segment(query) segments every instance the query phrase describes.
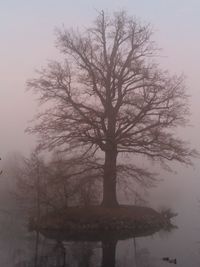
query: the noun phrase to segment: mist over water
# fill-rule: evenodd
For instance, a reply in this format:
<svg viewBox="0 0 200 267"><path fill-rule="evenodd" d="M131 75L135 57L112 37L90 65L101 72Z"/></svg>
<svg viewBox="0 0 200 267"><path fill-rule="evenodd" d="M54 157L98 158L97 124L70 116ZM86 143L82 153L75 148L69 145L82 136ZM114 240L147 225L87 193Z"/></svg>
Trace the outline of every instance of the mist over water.
<svg viewBox="0 0 200 267"><path fill-rule="evenodd" d="M11 175L7 166L3 168L5 173L1 176L0 187L0 204L0 245L1 249L0 262L4 267L21 266L92 266L128 266L144 267L148 262L149 266L169 266L167 262L162 260L163 257L177 258L177 266L199 266L199 243L200 239L199 228L200 217L199 196L198 190L199 182L197 178L191 178L191 175L197 175L197 170L188 168L182 168L181 175L163 172L164 181L160 182L156 188L150 190L147 200L147 204L157 209L164 207L168 207L179 214L172 221L178 228L168 232L164 230L145 237L140 237L123 240L119 240L115 246L114 244L107 248L110 256L110 249L114 246L115 256L115 260L113 263L113 257L104 258L104 264L102 261L102 255L106 253L105 247L103 252L101 242L91 242L85 241L79 242L63 240L61 244L57 240L40 235L38 240L35 232L29 232L27 227L28 223L27 216L20 207L13 192L15 192L15 180ZM36 244L39 245L36 251Z"/></svg>
<svg viewBox="0 0 200 267"><path fill-rule="evenodd" d="M12 171L15 155L19 154L29 156L35 146L37 137L26 134L25 129L30 125L30 121L38 113L37 97L25 89L27 80L35 75L35 69L45 65L49 59L60 59L55 44L55 27L59 27L63 24L68 28L81 25L88 25L96 16L96 10L116 11L123 8L128 11L130 15L135 15L145 21L152 23L155 30L155 40L162 49L158 62L172 73L179 74L183 72L186 76L186 84L190 98L190 107L191 113L189 126L177 129L177 135L190 143L191 147L200 151L199 135L200 131L199 108L200 90L199 71L200 67L199 62L200 52L199 48L200 40L199 31L200 21L198 12L200 5L199 1L168 1L164 4L157 0L151 2L144 0L139 3L127 0L123 4L111 1L95 1L87 0L84 4L80 2L68 3L62 0L59 4L52 1L32 1L28 3L24 1L19 2L14 0L0 3L1 31L0 68L0 129L0 169L3 169L3 173L0 177L0 265L6 267L19 266L85 266L103 266L102 259L103 250L101 242L91 243L87 241L79 243L64 241L60 243L55 240L40 235L38 240L35 232L29 232L27 228L28 222L28 216L21 209L15 197L16 183L16 177ZM154 188L150 188L144 196L147 205L156 209L170 208L179 215L172 220L178 228L169 233L162 231L146 237L139 237L126 240L119 240L115 248L115 266L134 266L138 267L147 266L166 266L170 264L162 260L163 257L177 258L177 266L199 266L200 252L200 198L199 159L193 159L194 167L171 163L172 172L163 171L160 166L155 164L151 167L159 173L157 177L162 180ZM127 200L122 193L121 202L125 204ZM128 200L132 205L135 201L134 196ZM38 241L38 247L36 250L36 241Z"/></svg>

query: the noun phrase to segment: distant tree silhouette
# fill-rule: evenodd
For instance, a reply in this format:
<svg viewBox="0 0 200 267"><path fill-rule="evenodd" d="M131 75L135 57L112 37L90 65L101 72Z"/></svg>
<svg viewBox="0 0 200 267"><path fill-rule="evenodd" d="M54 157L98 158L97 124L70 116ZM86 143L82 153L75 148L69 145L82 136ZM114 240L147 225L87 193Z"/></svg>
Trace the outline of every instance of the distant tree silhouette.
<svg viewBox="0 0 200 267"><path fill-rule="evenodd" d="M139 21L130 17L124 12L115 13L109 17L104 12L100 12L93 26L83 32L63 29L58 31L57 45L64 59L64 63L50 62L47 67L38 72L38 77L28 81L28 87L38 93L42 104L47 104L47 109L38 115L36 124L27 131L40 135L40 149L52 149L56 148L68 153L98 154L104 158L103 169L103 206L118 206L116 193L117 175L117 159L120 152L132 156L145 156L149 159L163 163L174 161L191 165L191 157L195 156L196 152L188 147L186 143L176 137L174 131L176 127L186 125L188 116L187 96L183 76L170 76L167 71L162 71L154 60L158 51L151 40L152 32L149 25L141 25ZM124 163L123 168L137 180L142 181L154 178L151 173L134 165L128 164L127 169Z"/></svg>
<svg viewBox="0 0 200 267"><path fill-rule="evenodd" d="M0 171L0 175L1 175L3 171L1 169ZM1 161L1 157L0 159Z"/></svg>
<svg viewBox="0 0 200 267"><path fill-rule="evenodd" d="M44 160L45 159L34 150L29 157L21 157L18 161L13 169L13 174L16 180L16 191L15 191L17 199L20 203L22 208L28 212L31 217L38 218L50 211L55 211L64 210L69 205L74 205L85 206L100 203L100 189L99 191L100 178L102 171L102 166L95 163L94 160L90 161L88 157L84 159L72 158L67 159L53 152L52 158Z"/></svg>

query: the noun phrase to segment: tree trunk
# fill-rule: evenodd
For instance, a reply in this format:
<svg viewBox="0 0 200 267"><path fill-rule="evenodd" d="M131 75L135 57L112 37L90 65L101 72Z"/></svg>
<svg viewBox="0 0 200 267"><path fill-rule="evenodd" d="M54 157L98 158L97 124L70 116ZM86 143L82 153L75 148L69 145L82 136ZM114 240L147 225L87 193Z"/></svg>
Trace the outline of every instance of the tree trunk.
<svg viewBox="0 0 200 267"><path fill-rule="evenodd" d="M102 263L101 267L115 267L115 259L116 249L117 241L106 241L102 243Z"/></svg>
<svg viewBox="0 0 200 267"><path fill-rule="evenodd" d="M102 206L107 207L114 207L118 206L116 188L116 180L117 174L116 167L117 155L117 151L114 149L110 149L105 151L105 161L104 166L103 185L103 197Z"/></svg>

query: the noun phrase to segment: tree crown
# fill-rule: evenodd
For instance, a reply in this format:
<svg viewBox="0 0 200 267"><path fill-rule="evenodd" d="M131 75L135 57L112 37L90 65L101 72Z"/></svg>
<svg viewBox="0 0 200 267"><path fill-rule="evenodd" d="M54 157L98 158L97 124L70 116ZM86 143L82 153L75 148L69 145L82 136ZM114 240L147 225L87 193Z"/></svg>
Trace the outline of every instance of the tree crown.
<svg viewBox="0 0 200 267"><path fill-rule="evenodd" d="M151 39L152 33L150 25L142 25L136 20L128 17L125 12L116 13L111 17L106 16L104 12L101 12L92 27L83 32L68 30L57 31L57 45L64 57L64 63L50 62L47 68L40 70L38 78L28 81L28 87L38 92L42 103L55 103L38 116L38 123L28 130L41 135L41 147L52 149L59 146L63 150L76 149L96 152L98 150L106 151L110 149L114 150L118 153L123 152L145 155L151 159L172 160L190 164L190 159L196 152L188 148L186 144L174 135L174 130L178 126L182 126L186 124L189 112L188 111L187 97L183 76L172 76L166 71L162 71L154 61L157 51Z"/></svg>

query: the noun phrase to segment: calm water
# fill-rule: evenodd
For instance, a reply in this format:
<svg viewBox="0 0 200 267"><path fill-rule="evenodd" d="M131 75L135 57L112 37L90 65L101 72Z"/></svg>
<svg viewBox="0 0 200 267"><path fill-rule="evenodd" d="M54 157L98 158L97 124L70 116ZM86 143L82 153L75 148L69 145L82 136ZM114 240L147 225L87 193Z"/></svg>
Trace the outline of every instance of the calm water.
<svg viewBox="0 0 200 267"><path fill-rule="evenodd" d="M174 264L162 260L163 257L176 258L177 262L176 266L187 267L191 266L194 267L200 266L200 225L199 227L200 218L195 209L186 214L181 212L173 221L179 228L169 232L160 231L150 236L134 238L121 241L99 242L60 242L27 231L26 224L16 212L7 213L3 211L1 212L0 223L0 265L4 267L47 267L88 266L107 266L112 267L116 266L133 267L152 267L173 266Z"/></svg>

